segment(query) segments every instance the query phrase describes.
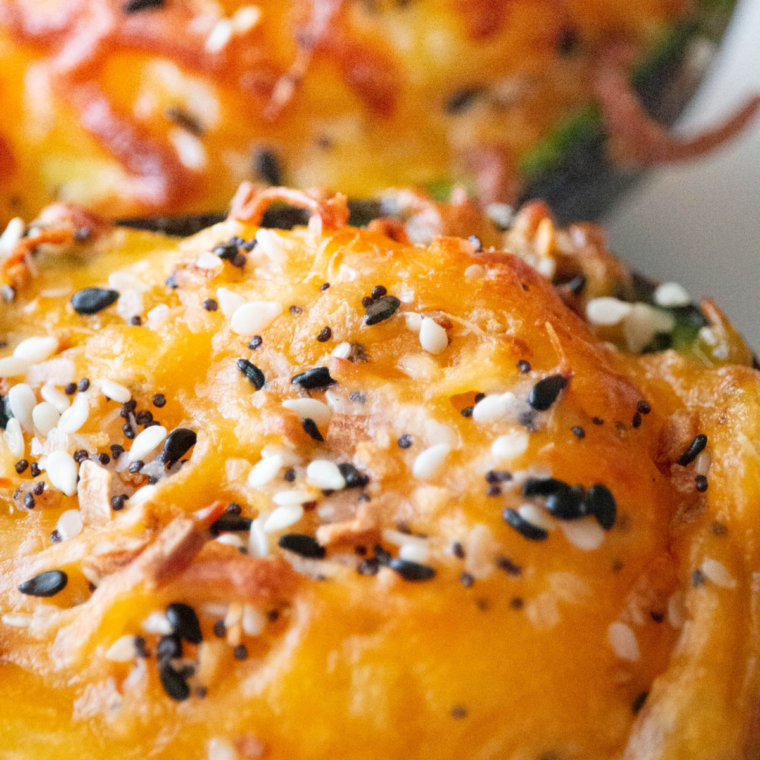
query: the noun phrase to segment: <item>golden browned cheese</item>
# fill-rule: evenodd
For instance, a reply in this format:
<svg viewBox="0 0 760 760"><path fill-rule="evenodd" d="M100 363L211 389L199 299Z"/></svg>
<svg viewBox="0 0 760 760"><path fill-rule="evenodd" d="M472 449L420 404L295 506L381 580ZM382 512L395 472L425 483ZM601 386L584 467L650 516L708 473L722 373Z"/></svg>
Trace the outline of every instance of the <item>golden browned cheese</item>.
<svg viewBox="0 0 760 760"><path fill-rule="evenodd" d="M687 0L641 0L633 4L614 0L426 0L263 0L254 4L234 0L2 0L0 10L0 220L19 215L28 219L53 200L82 203L108 215L222 210L240 181L255 178L302 187L334 187L352 196L365 197L389 187L464 182L487 200L510 200L517 187L519 161L571 113L591 100L597 68L609 47L623 45L631 61L654 48L670 25L690 10Z"/></svg>
<svg viewBox="0 0 760 760"><path fill-rule="evenodd" d="M503 236L467 205L425 208L431 234L468 226L480 241L434 234L429 244L411 244L398 221L374 222L370 230L347 227L342 197L274 192L259 197L243 187L229 220L184 241L107 227L70 209L51 208L11 253L0 319L4 435L0 436L0 740L4 757L74 760L114 758L453 760L457 758L735 760L758 757L757 507L760 484L760 382L747 350L709 303L700 338L715 354L631 353L609 342L623 339L609 326L601 340L562 298L585 310L547 277L577 267L594 299L632 287L627 271L604 251L600 232L590 225L556 231L540 205L528 206ZM256 227L264 206L281 198L314 210L309 227L277 232ZM186 622L181 659L170 635L177 602L191 606L200 621L202 644ZM66 572L67 585L49 598L30 595L29 580L50 571ZM559 479L554 501L529 492ZM83 305L85 287L114 292ZM172 436L167 455L163 434L191 430L198 441Z"/></svg>

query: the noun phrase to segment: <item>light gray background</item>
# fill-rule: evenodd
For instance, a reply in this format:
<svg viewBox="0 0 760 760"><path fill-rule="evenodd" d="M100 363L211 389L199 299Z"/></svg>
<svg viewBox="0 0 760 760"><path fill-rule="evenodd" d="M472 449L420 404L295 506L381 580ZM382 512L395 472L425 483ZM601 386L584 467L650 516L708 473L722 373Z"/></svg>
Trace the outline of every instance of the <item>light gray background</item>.
<svg viewBox="0 0 760 760"><path fill-rule="evenodd" d="M745 134L709 157L652 171L605 219L612 249L635 268L655 278L680 281L694 297L713 296L755 350L760 349L760 117ZM760 91L760 0L741 0L723 46L707 78L679 124L678 131L686 134L714 124L743 101L748 94Z"/></svg>

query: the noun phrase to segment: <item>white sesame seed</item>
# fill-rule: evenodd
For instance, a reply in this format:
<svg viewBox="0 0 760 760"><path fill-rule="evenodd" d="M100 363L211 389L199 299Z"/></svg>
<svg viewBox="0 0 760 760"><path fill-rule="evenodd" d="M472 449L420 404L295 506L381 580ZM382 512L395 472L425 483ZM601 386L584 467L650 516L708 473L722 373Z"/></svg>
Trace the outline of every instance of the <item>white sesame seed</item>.
<svg viewBox="0 0 760 760"><path fill-rule="evenodd" d="M638 353L654 338L657 333L671 333L675 326L675 318L671 314L643 303L636 303L631 306L631 310L625 317L623 323L623 331L629 352Z"/></svg>
<svg viewBox="0 0 760 760"><path fill-rule="evenodd" d="M103 394L109 398L119 403L125 403L131 400L132 395L130 390L124 386L110 379L104 378L99 381L100 385L100 389Z"/></svg>
<svg viewBox="0 0 760 760"><path fill-rule="evenodd" d="M282 455L277 454L272 456L262 458L251 470L248 477L248 484L254 488L258 488L272 481L277 475L283 466L284 462Z"/></svg>
<svg viewBox="0 0 760 760"><path fill-rule="evenodd" d="M11 453L15 456L19 457L23 456L25 449L25 443L20 423L17 419L13 418L8 421L4 435L4 439Z"/></svg>
<svg viewBox="0 0 760 760"><path fill-rule="evenodd" d="M512 206L504 203L491 203L486 208L486 213L488 216L495 224L504 229L509 227L514 217L515 212Z"/></svg>
<svg viewBox="0 0 760 760"><path fill-rule="evenodd" d="M267 458L273 456L278 456L282 457L284 466L288 467L300 465L302 461L301 456L294 450L284 446L281 446L268 444L261 451L261 458Z"/></svg>
<svg viewBox="0 0 760 760"><path fill-rule="evenodd" d="M327 424L332 416L332 412L327 404L318 400L305 398L303 399L293 399L284 401L282 405L287 409L296 413L300 419L312 419L320 427Z"/></svg>
<svg viewBox="0 0 760 760"><path fill-rule="evenodd" d="M282 314L283 308L279 302L247 302L238 308L231 319L230 326L233 332L242 335L252 335L257 334L269 327L276 318Z"/></svg>
<svg viewBox="0 0 760 760"><path fill-rule="evenodd" d="M57 523L56 528L62 540L69 540L77 537L83 531L83 523L80 511L76 509L71 509L63 512L60 516Z"/></svg>
<svg viewBox="0 0 760 760"><path fill-rule="evenodd" d="M76 493L77 479L77 466L72 456L63 451L54 451L47 457L46 470L52 485L68 496L72 496Z"/></svg>
<svg viewBox="0 0 760 760"><path fill-rule="evenodd" d="M327 460L314 460L307 466L307 478L315 484L319 488L327 490L340 490L345 488L346 482L338 467L334 462Z"/></svg>
<svg viewBox="0 0 760 760"><path fill-rule="evenodd" d="M245 634L249 636L256 636L261 634L266 627L267 617L259 610L249 604L245 604L243 610L242 623Z"/></svg>
<svg viewBox="0 0 760 760"><path fill-rule="evenodd" d="M58 349L59 343L57 338L51 336L49 337L33 337L25 340L18 344L14 350L14 356L32 363L36 363L44 361L54 354Z"/></svg>
<svg viewBox="0 0 760 760"><path fill-rule="evenodd" d="M26 373L31 363L27 360L16 356L7 356L0 359L0 378L21 376Z"/></svg>
<svg viewBox="0 0 760 760"><path fill-rule="evenodd" d="M244 298L240 295L226 288L219 287L216 292L217 300L224 316L231 319L235 312L239 308L246 303Z"/></svg>
<svg viewBox="0 0 760 760"><path fill-rule="evenodd" d="M341 359L348 359L351 354L351 344L348 342L342 342L331 352L331 356Z"/></svg>
<svg viewBox="0 0 760 760"><path fill-rule="evenodd" d="M58 423L58 429L62 432L69 434L77 432L88 420L90 410L88 394L80 393L76 398L69 409L63 412Z"/></svg>
<svg viewBox="0 0 760 760"><path fill-rule="evenodd" d="M11 412L25 430L31 430L33 423L32 415L34 408L37 404L36 397L31 387L26 384L20 383L13 386L8 393L8 401Z"/></svg>
<svg viewBox="0 0 760 760"><path fill-rule="evenodd" d="M605 533L601 526L591 516L580 520L568 521L562 521L560 525L568 541L575 546L584 551L591 551L597 549L603 542L605 537Z"/></svg>
<svg viewBox="0 0 760 760"><path fill-rule="evenodd" d="M213 53L219 52L227 45L233 34L233 24L230 19L224 18L217 21L209 36L206 40L205 47L208 52Z"/></svg>
<svg viewBox="0 0 760 760"><path fill-rule="evenodd" d="M199 255L195 262L195 266L202 269L214 271L215 270L221 270L223 267L222 259L210 252L206 251Z"/></svg>
<svg viewBox="0 0 760 760"><path fill-rule="evenodd" d="M129 454L129 462L133 462L144 459L146 455L151 452L164 441L167 436L167 430L163 426L156 425L146 428L134 438Z"/></svg>
<svg viewBox="0 0 760 760"><path fill-rule="evenodd" d="M25 230L25 225L23 221L20 217L14 217L8 224L0 237L0 259L9 254L21 239Z"/></svg>
<svg viewBox="0 0 760 760"><path fill-rule="evenodd" d="M423 450L416 458L413 464L412 471L413 475L418 478L425 479L432 477L440 470L452 448L447 443L441 443Z"/></svg>
<svg viewBox="0 0 760 760"><path fill-rule="evenodd" d="M233 15L232 20L233 27L236 34L243 34L251 30L258 24L261 19L262 15L261 9L257 6L253 5L247 5L239 8Z"/></svg>
<svg viewBox="0 0 760 760"><path fill-rule="evenodd" d="M494 422L503 419L514 405L516 400L515 395L509 391L503 394L494 394L488 395L475 404L473 411L472 418L475 422L484 423Z"/></svg>
<svg viewBox="0 0 760 760"><path fill-rule="evenodd" d="M653 296L653 300L657 305L665 307L676 307L685 306L689 304L691 300L689 294L681 284L673 282L667 282L658 286L655 290Z"/></svg>
<svg viewBox="0 0 760 760"><path fill-rule="evenodd" d="M41 389L42 398L53 405L60 414L61 414L69 408L71 404L70 400L66 394L55 387L52 383L48 382Z"/></svg>
<svg viewBox="0 0 760 760"><path fill-rule="evenodd" d="M169 621L164 612L158 611L154 611L142 622L141 627L146 632L161 635L171 635L175 629Z"/></svg>
<svg viewBox="0 0 760 760"><path fill-rule="evenodd" d="M535 267L536 271L543 276L549 279L553 278L556 272L556 260L549 258L542 258L536 263Z"/></svg>
<svg viewBox="0 0 760 760"><path fill-rule="evenodd" d="M268 517L262 527L265 533L269 533L278 531L288 527L300 521L304 514L304 508L300 505L278 506Z"/></svg>
<svg viewBox="0 0 760 760"><path fill-rule="evenodd" d="M268 556L269 550L268 538L263 529L265 519L261 514L252 522L249 538L248 548L250 556L259 557L264 557Z"/></svg>
<svg viewBox="0 0 760 760"><path fill-rule="evenodd" d="M264 228L260 228L257 232L255 237L257 244L256 251L265 255L271 264L280 267L287 262L287 253L285 247L285 241L282 235L278 232L274 230Z"/></svg>
<svg viewBox="0 0 760 760"><path fill-rule="evenodd" d="M239 549L245 548L245 542L241 537L233 533L223 533L215 540L219 543L232 546Z"/></svg>
<svg viewBox="0 0 760 760"><path fill-rule="evenodd" d="M699 337L706 343L711 346L716 346L718 343L718 339L712 327L705 326L699 329Z"/></svg>
<svg viewBox="0 0 760 760"><path fill-rule="evenodd" d="M425 564L428 560L429 554L427 547L414 543L410 542L401 546L398 555L400 559L421 564Z"/></svg>
<svg viewBox="0 0 760 760"><path fill-rule="evenodd" d="M280 506L299 506L313 500L314 497L309 491L294 489L280 491L274 494L272 498L274 503Z"/></svg>
<svg viewBox="0 0 760 760"><path fill-rule="evenodd" d="M4 614L1 619L4 624L14 627L29 627L33 621L32 615L22 614Z"/></svg>
<svg viewBox="0 0 760 760"><path fill-rule="evenodd" d="M710 451L704 449L697 457L695 461L694 471L695 475L700 475L707 476L710 470L712 461L712 456Z"/></svg>
<svg viewBox="0 0 760 760"><path fill-rule="evenodd" d="M587 318L592 324L602 326L612 326L617 324L626 316L631 312L631 304L627 303L615 298L609 297L601 297L590 300L586 307L586 314Z"/></svg>
<svg viewBox="0 0 760 760"><path fill-rule="evenodd" d="M146 324L152 328L157 326L170 314L170 310L167 304L159 304L149 311L146 316L147 320Z"/></svg>
<svg viewBox="0 0 760 760"><path fill-rule="evenodd" d="M448 337L445 329L439 325L432 319L425 317L422 321L419 335L421 347L430 354L437 355L443 352L448 346Z"/></svg>
<svg viewBox="0 0 760 760"><path fill-rule="evenodd" d="M618 658L634 662L640 660L640 651L636 636L633 630L626 624L619 622L612 622L608 628L608 640Z"/></svg>
<svg viewBox="0 0 760 760"><path fill-rule="evenodd" d="M183 165L192 170L201 170L207 165L207 156L205 146L198 137L181 128L175 127L170 130L168 134L168 138L173 145L177 153L178 158Z"/></svg>
<svg viewBox="0 0 760 760"><path fill-rule="evenodd" d="M220 738L211 738L208 743L208 760L237 760L238 756L233 746L225 740Z"/></svg>
<svg viewBox="0 0 760 760"><path fill-rule="evenodd" d="M527 432L523 431L515 431L499 437L493 441L491 448L491 453L496 457L500 459L512 459L522 455L527 450L529 443L529 436Z"/></svg>
<svg viewBox="0 0 760 760"><path fill-rule="evenodd" d="M702 562L701 569L705 577L716 585L725 588L735 588L738 584L726 567L721 563L715 559L707 558Z"/></svg>
<svg viewBox="0 0 760 760"><path fill-rule="evenodd" d="M546 512L534 504L527 503L518 507L518 514L526 521L536 526L548 531L554 530L557 526L557 521Z"/></svg>
<svg viewBox="0 0 760 760"><path fill-rule="evenodd" d="M132 495L127 503L127 505L131 511L135 511L137 507L139 507L148 502L156 493L159 488L155 485L146 485L139 489ZM137 511L136 514L140 514Z"/></svg>
<svg viewBox="0 0 760 760"><path fill-rule="evenodd" d="M60 415L54 405L47 401L43 401L35 406L32 413L33 422L37 433L43 437L47 437L51 430L56 427L60 419Z"/></svg>
<svg viewBox="0 0 760 760"><path fill-rule="evenodd" d="M486 273L485 269L482 265L476 264L467 267L464 272L464 277L471 279L479 279L484 277Z"/></svg>
<svg viewBox="0 0 760 760"><path fill-rule="evenodd" d="M106 659L113 662L128 662L136 658L136 654L135 641L136 637L132 635L124 635L115 641L105 654Z"/></svg>
<svg viewBox="0 0 760 760"><path fill-rule="evenodd" d="M423 317L419 314L411 312L403 315L404 316L406 329L415 333L420 333L423 321Z"/></svg>

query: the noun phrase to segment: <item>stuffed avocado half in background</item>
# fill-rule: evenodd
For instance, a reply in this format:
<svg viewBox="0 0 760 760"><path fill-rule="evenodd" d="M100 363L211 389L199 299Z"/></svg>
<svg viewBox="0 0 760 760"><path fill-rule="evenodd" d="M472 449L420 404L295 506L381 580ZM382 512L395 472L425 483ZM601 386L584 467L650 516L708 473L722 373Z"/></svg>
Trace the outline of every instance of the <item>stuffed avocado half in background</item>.
<svg viewBox="0 0 760 760"><path fill-rule="evenodd" d="M546 197L561 218L590 218L627 183L633 167L690 154L704 146L677 147L645 120L643 107L667 125L687 101L729 19L734 3L715 0L648 0L631 5L615 0L555 2L548 0L279 0L253 4L192 0L85 0L45 3L5 0L0 7L0 218L31 218L51 201L75 202L112 217L222 210L242 179L305 187L334 187L354 198L369 198L389 187L419 186L445 199L458 183L485 202L512 202L531 197ZM748 117L740 111L732 129Z"/></svg>
<svg viewBox="0 0 760 760"><path fill-rule="evenodd" d="M35 222L5 231L0 316L0 746L13 757L87 760L184 757L188 760L543 758L601 760L741 760L758 752L755 717L760 689L755 613L760 555L754 532L760 484L760 380L747 347L712 303L694 304L678 285L644 283L605 250L603 232L591 223L558 228L540 201L497 225L459 192L448 205L412 191L387 196L396 213L353 227L344 195L242 185L227 219L185 239L121 228L74 206L50 205ZM307 210L307 224L280 231L260 226L276 202Z"/></svg>

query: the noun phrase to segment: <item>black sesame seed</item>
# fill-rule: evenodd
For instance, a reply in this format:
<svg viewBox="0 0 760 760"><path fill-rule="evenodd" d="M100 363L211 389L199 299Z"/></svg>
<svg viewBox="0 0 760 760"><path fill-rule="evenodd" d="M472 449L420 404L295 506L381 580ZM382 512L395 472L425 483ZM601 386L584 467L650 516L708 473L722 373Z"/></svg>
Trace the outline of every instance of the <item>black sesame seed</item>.
<svg viewBox="0 0 760 760"><path fill-rule="evenodd" d="M35 462L31 464L30 469L30 474L35 478L40 476L41 472L41 470L38 464L38 463Z"/></svg>
<svg viewBox="0 0 760 760"><path fill-rule="evenodd" d="M463 546L461 542L457 541L452 544L452 552L454 556L460 559L464 559L466 555L465 556L465 551Z"/></svg>
<svg viewBox="0 0 760 760"><path fill-rule="evenodd" d="M137 404L137 402L133 399L122 404L120 411L120 416L123 418L128 419L130 414L135 412Z"/></svg>
<svg viewBox="0 0 760 760"><path fill-rule="evenodd" d="M368 307L374 303L374 301L370 296L366 296L364 297L363 297L361 302L363 307L367 308Z"/></svg>
<svg viewBox="0 0 760 760"><path fill-rule="evenodd" d="M512 576L520 576L522 572L522 567L516 564L509 558L504 556L499 556L496 561L496 565L499 569Z"/></svg>
<svg viewBox="0 0 760 760"><path fill-rule="evenodd" d="M146 410L142 410L137 414L135 419L138 425L144 426L148 424L153 421L153 415L150 411Z"/></svg>
<svg viewBox="0 0 760 760"><path fill-rule="evenodd" d="M84 461L90 457L87 451L83 449L76 451L73 456L74 461L78 464L80 464Z"/></svg>
<svg viewBox="0 0 760 760"><path fill-rule="evenodd" d="M197 434L193 431L187 428L176 428L167 437L164 443L161 455L162 461L169 467L182 458L197 442Z"/></svg>
<svg viewBox="0 0 760 760"><path fill-rule="evenodd" d="M446 113L450 115L458 115L463 113L470 109L481 92L481 88L471 87L456 91L446 100L445 109Z"/></svg>
<svg viewBox="0 0 760 760"><path fill-rule="evenodd" d="M364 492L358 495L357 501L360 503L367 503L371 501L371 499L370 495Z"/></svg>
<svg viewBox="0 0 760 760"><path fill-rule="evenodd" d="M682 456L678 459L677 463L682 466L686 466L695 460L698 455L705 449L708 441L707 436L703 434L699 434L694 439Z"/></svg>
<svg viewBox="0 0 760 760"><path fill-rule="evenodd" d="M726 525L722 523L716 521L711 524L711 531L713 535L718 536L722 536L726 534L728 530Z"/></svg>
<svg viewBox="0 0 760 760"><path fill-rule="evenodd" d="M257 391L262 389L266 382L263 372L255 365L246 359L241 358L237 360L237 367L254 386Z"/></svg>
<svg viewBox="0 0 760 760"><path fill-rule="evenodd" d="M238 245L230 241L229 243L218 246L213 249L212 253L216 255L222 260L233 261L238 255Z"/></svg>
<svg viewBox="0 0 760 760"><path fill-rule="evenodd" d="M649 614L653 622L659 623L663 622L666 616L664 612L653 611Z"/></svg>
<svg viewBox="0 0 760 760"><path fill-rule="evenodd" d="M585 489L581 486L573 486L573 487L562 489L548 496L546 502L546 508L554 517L564 520L572 520L584 517L587 513L587 508L584 501Z"/></svg>
<svg viewBox="0 0 760 760"><path fill-rule="evenodd" d="M569 489L569 485L563 481L552 478L529 478L524 481L522 488L522 496L549 496L558 492Z"/></svg>
<svg viewBox="0 0 760 760"><path fill-rule="evenodd" d="M257 350L263 344L263 340L261 336L255 335L257 336L253 336L248 344L248 348L252 350Z"/></svg>
<svg viewBox="0 0 760 760"><path fill-rule="evenodd" d="M125 423L122 427L122 430L125 437L130 440L135 438L135 432L132 427L129 423Z"/></svg>
<svg viewBox="0 0 760 760"><path fill-rule="evenodd" d="M474 406L469 406L464 408L463 408L460 413L463 417L467 418L471 418L473 414L474 408Z"/></svg>
<svg viewBox="0 0 760 760"><path fill-rule="evenodd" d="M166 398L164 394L154 394L152 401L153 405L159 408L163 408L166 404Z"/></svg>
<svg viewBox="0 0 760 760"><path fill-rule="evenodd" d="M234 257L230 263L235 267L240 269L244 268L244 267L247 262L247 258L244 254L239 254Z"/></svg>
<svg viewBox="0 0 760 760"><path fill-rule="evenodd" d="M159 675L162 686L169 697L176 701L185 701L190 695L190 690L183 673L178 672L173 668L168 660L159 663Z"/></svg>
<svg viewBox="0 0 760 760"><path fill-rule="evenodd" d="M124 508L126 500L126 495L123 494L119 495L115 495L111 498L110 502L111 508L115 511L120 511Z"/></svg>
<svg viewBox="0 0 760 760"><path fill-rule="evenodd" d="M32 493L36 496L40 496L43 492L45 488L45 484L44 480L39 482L35 483L32 489Z"/></svg>
<svg viewBox="0 0 760 760"><path fill-rule="evenodd" d="M360 472L353 464L347 463L340 463L338 467L346 483L346 488L364 488L369 482L369 476Z"/></svg>
<svg viewBox="0 0 760 760"><path fill-rule="evenodd" d="M398 558L394 558L389 561L388 566L405 580L410 581L425 581L433 578L436 573L434 569L428 566Z"/></svg>
<svg viewBox="0 0 760 760"><path fill-rule="evenodd" d="M631 707L633 714L638 714L643 707L646 701L649 693L645 691L638 694L634 699L632 703Z"/></svg>
<svg viewBox="0 0 760 760"><path fill-rule="evenodd" d="M405 434L398 438L398 446L402 449L408 449L413 445L413 441L412 436L408 434Z"/></svg>
<svg viewBox="0 0 760 760"><path fill-rule="evenodd" d="M604 420L598 417L593 417L591 422L595 425L600 426L604 424Z"/></svg>
<svg viewBox="0 0 760 760"><path fill-rule="evenodd" d="M129 14L146 10L159 9L164 6L164 0L128 0L121 6L124 13Z"/></svg>
<svg viewBox="0 0 760 760"><path fill-rule="evenodd" d="M697 475L695 478L695 486L697 491L701 493L707 491L708 487L708 481L706 475Z"/></svg>
<svg viewBox="0 0 760 760"><path fill-rule="evenodd" d="M88 390L90 386L90 380L87 378L81 378L78 384L78 389L80 392L84 392Z"/></svg>
<svg viewBox="0 0 760 760"><path fill-rule="evenodd" d="M218 302L214 299L204 299L202 306L206 311L213 312L217 311L218 307Z"/></svg>
<svg viewBox="0 0 760 760"><path fill-rule="evenodd" d="M538 382L531 390L528 398L528 402L532 408L538 411L545 411L549 409L557 399L560 393L567 385L568 379L561 374L546 377Z"/></svg>
<svg viewBox="0 0 760 760"><path fill-rule="evenodd" d="M518 361L516 366L521 373L526 374L530 372L532 368L530 362L523 360Z"/></svg>
<svg viewBox="0 0 760 760"><path fill-rule="evenodd" d="M695 589L696 588L704 584L706 580L706 577L701 569L695 569L692 573L691 577L692 585Z"/></svg>
<svg viewBox="0 0 760 760"><path fill-rule="evenodd" d="M257 246L257 242L255 238L249 240L244 242L241 246L245 251L250 252L254 250Z"/></svg>
<svg viewBox="0 0 760 760"><path fill-rule="evenodd" d="M517 511L511 508L506 508L503 512L503 517L507 523L525 538L536 541L545 540L548 538L548 532L544 529L531 523L523 518Z"/></svg>
<svg viewBox="0 0 760 760"><path fill-rule="evenodd" d="M279 538L278 543L281 548L307 558L322 559L326 556L326 549L317 542L312 536L294 533L284 535Z"/></svg>
<svg viewBox="0 0 760 760"><path fill-rule="evenodd" d="M289 308L289 312L293 315L299 315L303 313L303 307L301 306L295 305L291 305Z"/></svg>
<svg viewBox="0 0 760 760"><path fill-rule="evenodd" d="M263 181L270 185L277 186L282 185L282 170L280 161L277 155L273 150L266 148L260 148L255 153L253 159L253 166L255 174Z"/></svg>
<svg viewBox="0 0 760 760"><path fill-rule="evenodd" d="M474 583L474 577L470 573L466 572L462 572L459 577L460 581L465 588L471 588Z"/></svg>
<svg viewBox="0 0 760 760"><path fill-rule="evenodd" d="M387 288L381 285L379 285L374 287L371 293L372 300L376 300L383 297L383 296L387 295Z"/></svg>
<svg viewBox="0 0 760 760"><path fill-rule="evenodd" d="M490 497L495 497L501 495L502 491L501 487L497 484L491 484L486 490L486 495Z"/></svg>
<svg viewBox="0 0 760 760"><path fill-rule="evenodd" d="M17 461L15 465L15 469L18 474L22 474L29 466L29 462L24 459Z"/></svg>
<svg viewBox="0 0 760 760"><path fill-rule="evenodd" d="M475 404L476 404L483 400L486 396L486 394L482 393L477 393L474 399Z"/></svg>
<svg viewBox="0 0 760 760"><path fill-rule="evenodd" d="M36 505L36 502L32 493L28 492L24 495L23 503L25 508L30 509L34 509Z"/></svg>
<svg viewBox="0 0 760 760"><path fill-rule="evenodd" d="M188 605L181 603L171 603L166 610L166 616L178 636L187 641L194 644L199 644L202 640L202 635L198 618L193 608Z"/></svg>
<svg viewBox="0 0 760 760"><path fill-rule="evenodd" d="M65 385L64 391L66 395L72 395L76 392L77 388L77 387L76 383L72 382L69 383Z"/></svg>
<svg viewBox="0 0 760 760"><path fill-rule="evenodd" d="M75 293L71 300L71 304L76 312L82 315L90 315L95 314L108 307L117 301L119 297L118 291L98 288L86 288Z"/></svg>
<svg viewBox="0 0 760 760"><path fill-rule="evenodd" d="M330 375L329 369L325 367L317 367L302 373L298 374L291 379L291 384L299 385L303 388L308 389L319 389L329 387L337 383Z"/></svg>
<svg viewBox="0 0 760 760"><path fill-rule="evenodd" d="M392 555L387 551L380 545L376 544L373 548L374 556L382 565L388 565L392 559Z"/></svg>
<svg viewBox="0 0 760 760"><path fill-rule="evenodd" d="M332 333L330 326L325 326L316 337L317 341L321 342L325 342L331 339Z"/></svg>
<svg viewBox="0 0 760 760"><path fill-rule="evenodd" d="M176 659L182 657L183 649L181 638L176 634L164 635L159 641L157 649L157 658L160 660L167 660Z"/></svg>
<svg viewBox="0 0 760 760"><path fill-rule="evenodd" d="M634 415L632 421L632 426L633 428L637 428L641 426L642 422L642 415L637 411Z"/></svg>
<svg viewBox="0 0 760 760"><path fill-rule="evenodd" d="M296 472L294 468L288 468L285 472L283 477L285 481L291 483L295 481L296 477Z"/></svg>
<svg viewBox="0 0 760 760"><path fill-rule="evenodd" d="M491 484L500 483L511 481L513 476L509 471L501 470L489 470L485 475L486 481Z"/></svg>
<svg viewBox="0 0 760 760"><path fill-rule="evenodd" d="M114 460L118 460L125 450L121 445L117 444L110 445L111 455Z"/></svg>
<svg viewBox="0 0 760 760"><path fill-rule="evenodd" d="M111 457L105 453L101 453L96 456L99 462L102 466L106 466L110 463Z"/></svg>
<svg viewBox="0 0 760 760"><path fill-rule="evenodd" d="M368 558L359 563L356 571L361 575L372 576L378 574L380 567L380 562L375 558Z"/></svg>
<svg viewBox="0 0 760 760"><path fill-rule="evenodd" d="M586 509L589 514L595 516L601 527L605 530L610 530L614 525L616 520L617 512L615 499L609 489L605 486L601 484L596 484L591 486L588 491L586 497Z"/></svg>
<svg viewBox="0 0 760 760"><path fill-rule="evenodd" d="M225 513L229 515L233 515L238 516L242 514L242 509L240 505L234 502L230 502L225 509Z"/></svg>
<svg viewBox="0 0 760 760"><path fill-rule="evenodd" d="M580 440L584 439L586 435L584 428L580 426L573 426L570 431Z"/></svg>
<svg viewBox="0 0 760 760"><path fill-rule="evenodd" d="M209 529L212 535L217 536L222 532L238 532L249 531L252 523L252 519L245 517L229 513L224 513L211 524Z"/></svg>
<svg viewBox="0 0 760 760"><path fill-rule="evenodd" d="M517 596L510 599L510 608L514 610L518 610L522 609L524 605L524 601L522 597Z"/></svg>
<svg viewBox="0 0 760 760"><path fill-rule="evenodd" d="M219 638L224 638L226 635L226 627L225 623L223 619L219 619L214 622L213 631L215 636Z"/></svg>
<svg viewBox="0 0 760 760"><path fill-rule="evenodd" d="M319 442L323 442L324 439L317 426L313 419L309 418L304 418L301 422L304 430L311 438Z"/></svg>
<svg viewBox="0 0 760 760"><path fill-rule="evenodd" d="M587 278L584 274L580 274L566 283L565 286L569 292L575 295L578 295L583 292L587 285Z"/></svg>
<svg viewBox="0 0 760 760"><path fill-rule="evenodd" d="M142 319L139 315L135 315L130 318L128 324L132 326L141 326L142 324Z"/></svg>
<svg viewBox="0 0 760 760"><path fill-rule="evenodd" d="M465 707L459 705L452 708L451 713L452 718L457 719L464 719L467 715L467 711Z"/></svg>
<svg viewBox="0 0 760 760"><path fill-rule="evenodd" d="M240 644L235 646L233 652L235 659L239 661L243 661L247 659L248 653L247 648L244 644Z"/></svg>
<svg viewBox="0 0 760 760"><path fill-rule="evenodd" d="M350 401L362 404L366 402L366 396L360 392L354 391L349 394L349 399Z"/></svg>
<svg viewBox="0 0 760 760"><path fill-rule="evenodd" d="M51 544L52 543L59 543L62 541L62 537L60 533L57 529L55 529L51 532L50 537Z"/></svg>
<svg viewBox="0 0 760 760"><path fill-rule="evenodd" d="M24 581L18 586L18 590L25 595L39 597L51 597L57 594L65 588L69 579L65 572L58 570L54 570L41 573L28 580Z"/></svg>
<svg viewBox="0 0 760 760"><path fill-rule="evenodd" d="M366 314L364 320L365 324L369 326L377 324L390 318L397 310L401 303L399 299L393 296L386 295L376 300L370 305L366 307Z"/></svg>
<svg viewBox="0 0 760 760"><path fill-rule="evenodd" d="M129 472L133 474L140 472L145 465L145 462L141 460L136 460L129 465Z"/></svg>
<svg viewBox="0 0 760 760"><path fill-rule="evenodd" d="M637 403L637 410L640 414L645 415L649 414L651 411L651 405L645 400L639 400Z"/></svg>
<svg viewBox="0 0 760 760"><path fill-rule="evenodd" d="M323 292L330 288L330 283L326 282L321 285L320 284L319 290Z"/></svg>
<svg viewBox="0 0 760 760"><path fill-rule="evenodd" d="M142 658L146 658L150 657L150 654L146 647L146 641L144 637L140 636L136 636L134 640L134 646L137 657Z"/></svg>

